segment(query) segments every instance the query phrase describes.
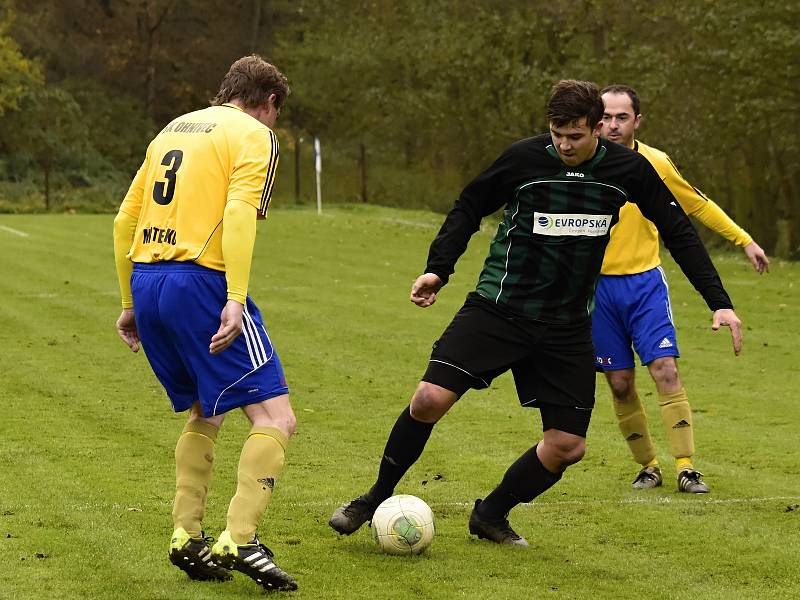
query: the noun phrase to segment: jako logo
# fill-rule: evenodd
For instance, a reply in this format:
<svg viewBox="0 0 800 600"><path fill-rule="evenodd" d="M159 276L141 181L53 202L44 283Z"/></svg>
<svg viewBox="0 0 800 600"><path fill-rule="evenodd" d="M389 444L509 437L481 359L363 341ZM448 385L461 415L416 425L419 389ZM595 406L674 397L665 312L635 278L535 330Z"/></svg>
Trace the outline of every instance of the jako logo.
<svg viewBox="0 0 800 600"><path fill-rule="evenodd" d="M553 222L552 218L544 216L539 216L537 219L538 225L543 228L548 228L552 227L553 223Z"/></svg>
<svg viewBox="0 0 800 600"><path fill-rule="evenodd" d="M577 177L581 178L585 177L585 174L581 172L573 172L567 171L565 176L572 177Z"/></svg>

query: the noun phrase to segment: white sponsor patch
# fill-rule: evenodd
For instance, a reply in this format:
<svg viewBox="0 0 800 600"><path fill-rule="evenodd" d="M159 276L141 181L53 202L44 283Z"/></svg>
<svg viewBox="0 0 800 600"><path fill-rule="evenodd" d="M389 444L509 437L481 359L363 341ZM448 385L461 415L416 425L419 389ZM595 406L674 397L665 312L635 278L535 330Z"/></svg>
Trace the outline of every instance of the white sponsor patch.
<svg viewBox="0 0 800 600"><path fill-rule="evenodd" d="M555 236L602 236L608 232L611 221L611 215L573 214L555 214L535 212L534 216L533 233L542 235Z"/></svg>

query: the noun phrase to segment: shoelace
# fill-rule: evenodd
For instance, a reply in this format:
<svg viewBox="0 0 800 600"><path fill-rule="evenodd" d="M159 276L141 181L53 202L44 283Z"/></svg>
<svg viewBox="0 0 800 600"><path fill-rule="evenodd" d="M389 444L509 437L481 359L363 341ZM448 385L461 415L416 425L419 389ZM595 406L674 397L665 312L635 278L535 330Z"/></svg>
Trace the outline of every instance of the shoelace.
<svg viewBox="0 0 800 600"><path fill-rule="evenodd" d="M205 543L207 552L209 552L211 547L216 540L213 536L206 536L204 532L201 531L201 538ZM209 553L203 560L209 566L221 568L211 557Z"/></svg>
<svg viewBox="0 0 800 600"><path fill-rule="evenodd" d="M369 502L359 497L350 502L342 511L349 516L351 516L358 510L362 507L369 508Z"/></svg>
<svg viewBox="0 0 800 600"><path fill-rule="evenodd" d="M655 470L651 471L645 469L641 470L635 479L634 483L645 480L646 479L655 481L659 480Z"/></svg>
<svg viewBox="0 0 800 600"><path fill-rule="evenodd" d="M510 523L507 517L501 519L491 520L492 524L493 524L503 533L511 538L516 540L522 538L510 527Z"/></svg>
<svg viewBox="0 0 800 600"><path fill-rule="evenodd" d="M274 558L274 553L256 537L251 543L256 546L270 559Z"/></svg>
<svg viewBox="0 0 800 600"><path fill-rule="evenodd" d="M508 520L504 520L501 528L503 532L513 539L517 540L522 538L511 528Z"/></svg>

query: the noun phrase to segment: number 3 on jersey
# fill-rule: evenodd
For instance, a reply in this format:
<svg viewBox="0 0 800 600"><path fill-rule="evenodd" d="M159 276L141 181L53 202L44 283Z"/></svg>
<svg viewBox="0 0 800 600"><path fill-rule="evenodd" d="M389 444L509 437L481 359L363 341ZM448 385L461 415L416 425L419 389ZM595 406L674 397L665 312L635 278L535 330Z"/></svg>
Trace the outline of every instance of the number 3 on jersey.
<svg viewBox="0 0 800 600"><path fill-rule="evenodd" d="M160 205L167 205L172 201L175 193L176 177L177 172L180 167L184 153L180 150L175 149L167 152L161 161L161 165L169 167L164 174L166 181L157 181L153 188L153 200Z"/></svg>

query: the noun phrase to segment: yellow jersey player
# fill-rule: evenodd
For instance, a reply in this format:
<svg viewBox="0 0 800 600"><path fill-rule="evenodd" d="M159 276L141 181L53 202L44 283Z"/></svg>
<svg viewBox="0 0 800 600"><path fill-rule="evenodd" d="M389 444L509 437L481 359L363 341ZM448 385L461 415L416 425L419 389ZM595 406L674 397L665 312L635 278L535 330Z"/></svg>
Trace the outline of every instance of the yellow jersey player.
<svg viewBox="0 0 800 600"><path fill-rule="evenodd" d="M256 531L284 463L284 453L296 423L283 370L258 308L247 293L257 219L267 216L279 153L277 138L271 130L290 91L281 71L254 54L233 62L210 107L177 117L154 138L114 220L114 249L123 309L116 325L119 335L135 353L141 344L155 375L163 385L176 412L189 411L188 420L176 444L176 491L172 514L175 528L169 548L169 559L195 580L230 580L230 569L240 570L268 590L297 588L293 578L274 564L272 552L258 540ZM240 407L253 425L240 453L237 490L229 505L226 529L211 548L202 526L217 434L227 412Z"/></svg>
<svg viewBox="0 0 800 600"><path fill-rule="evenodd" d="M706 493L709 488L693 465L694 446L692 414L685 390L679 376L676 361L679 355L665 275L660 265L658 233L654 225L644 217L636 204L628 203L620 209L619 221L612 230L597 284L592 324L597 367L604 371L612 392L614 407L621 431L636 461L643 466L632 484L635 489L647 489L662 485L662 476L644 412L634 382L634 358L631 345L648 369L656 385L662 418L676 463L678 491L692 493ZM742 248L756 270L761 273L768 269L768 258L758 244L717 205L684 179L666 154L634 139L641 120L638 94L628 86L614 85L602 89L604 108L601 135L639 152L651 163L685 212Z"/></svg>

